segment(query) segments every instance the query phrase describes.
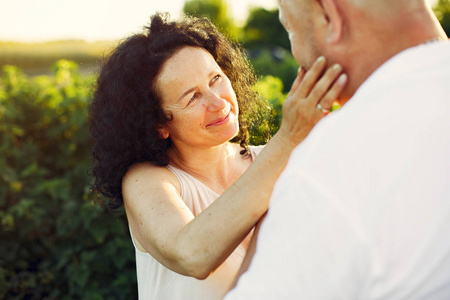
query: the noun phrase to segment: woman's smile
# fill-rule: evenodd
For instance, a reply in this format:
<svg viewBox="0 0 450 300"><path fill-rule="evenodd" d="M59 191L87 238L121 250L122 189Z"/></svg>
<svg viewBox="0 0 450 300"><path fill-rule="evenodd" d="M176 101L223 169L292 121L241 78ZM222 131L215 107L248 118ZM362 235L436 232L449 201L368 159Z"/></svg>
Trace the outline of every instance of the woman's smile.
<svg viewBox="0 0 450 300"><path fill-rule="evenodd" d="M213 126L217 126L222 125L228 123L229 119L229 117L230 113L229 112L226 116L219 118L206 125L206 127Z"/></svg>

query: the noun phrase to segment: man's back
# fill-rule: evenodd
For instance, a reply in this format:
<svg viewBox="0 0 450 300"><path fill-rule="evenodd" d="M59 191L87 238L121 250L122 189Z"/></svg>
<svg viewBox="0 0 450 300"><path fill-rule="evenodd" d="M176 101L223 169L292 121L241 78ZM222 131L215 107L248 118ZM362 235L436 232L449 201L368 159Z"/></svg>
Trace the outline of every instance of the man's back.
<svg viewBox="0 0 450 300"><path fill-rule="evenodd" d="M242 276L235 291L230 294L231 299L269 299L450 299L450 179L450 42L418 46L404 51L379 68L358 90L352 98L341 110L329 116L318 125L304 143L296 149L274 190L268 215L260 231L256 254L248 272Z"/></svg>

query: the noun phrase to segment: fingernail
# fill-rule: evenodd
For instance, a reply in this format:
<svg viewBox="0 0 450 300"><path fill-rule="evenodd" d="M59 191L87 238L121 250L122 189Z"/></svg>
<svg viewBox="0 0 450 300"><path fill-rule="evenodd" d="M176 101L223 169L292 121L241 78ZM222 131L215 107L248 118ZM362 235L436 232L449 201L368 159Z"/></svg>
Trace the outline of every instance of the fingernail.
<svg viewBox="0 0 450 300"><path fill-rule="evenodd" d="M347 76L346 74L342 74L342 76L341 74L337 81L337 84L341 85L344 84L347 80Z"/></svg>
<svg viewBox="0 0 450 300"><path fill-rule="evenodd" d="M333 70L337 72L341 71L342 69L341 65L337 64L336 64L333 66Z"/></svg>
<svg viewBox="0 0 450 300"><path fill-rule="evenodd" d="M299 74L301 72L302 68L302 66L299 66L297 74Z"/></svg>
<svg viewBox="0 0 450 300"><path fill-rule="evenodd" d="M318 63L324 63L325 61L326 60L324 56L320 56L317 60Z"/></svg>

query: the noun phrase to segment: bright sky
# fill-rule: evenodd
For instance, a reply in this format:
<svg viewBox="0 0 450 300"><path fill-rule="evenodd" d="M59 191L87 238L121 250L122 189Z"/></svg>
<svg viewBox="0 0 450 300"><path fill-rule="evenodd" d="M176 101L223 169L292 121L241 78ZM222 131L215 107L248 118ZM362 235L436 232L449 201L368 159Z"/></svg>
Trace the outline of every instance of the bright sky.
<svg viewBox="0 0 450 300"><path fill-rule="evenodd" d="M173 18L181 15L184 0L2 0L3 4L0 10L0 41L23 41L30 42L69 39L83 39L89 41L99 40L120 39L133 33L140 32L143 26L147 24L151 15L158 11L170 13ZM226 0L232 15L236 21L244 21L250 7L261 6L269 9L277 7L277 0Z"/></svg>
<svg viewBox="0 0 450 300"><path fill-rule="evenodd" d="M3 4L0 10L0 41L20 41L31 42L68 39L83 39L88 41L103 40L111 40L123 38L133 33L140 32L143 26L147 24L151 15L158 11L168 12L175 18L181 15L184 0L2 0ZM270 9L277 7L277 0L226 0L231 11L233 18L238 22L244 22L250 7L260 6ZM437 0L427 0L432 3Z"/></svg>

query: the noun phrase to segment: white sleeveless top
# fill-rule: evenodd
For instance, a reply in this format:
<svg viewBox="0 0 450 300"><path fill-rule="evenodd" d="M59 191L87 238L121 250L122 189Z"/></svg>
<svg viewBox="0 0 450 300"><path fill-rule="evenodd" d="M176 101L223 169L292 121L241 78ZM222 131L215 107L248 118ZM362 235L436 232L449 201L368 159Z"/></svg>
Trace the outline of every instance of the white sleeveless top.
<svg viewBox="0 0 450 300"><path fill-rule="evenodd" d="M175 300L181 299L186 300L207 300L222 299L231 285L238 271L246 253L246 249L240 244L217 270L204 280L199 280L192 277L181 275L167 268L161 264L148 253L144 253L138 250L133 242L135 247L136 257L136 264L138 284L138 292L140 300L160 299ZM211 204L220 195L198 180L194 177L183 171L168 164L167 168L173 172L179 180L181 188L181 197L195 216L201 212ZM250 146L250 151L253 161L263 148L263 146Z"/></svg>

